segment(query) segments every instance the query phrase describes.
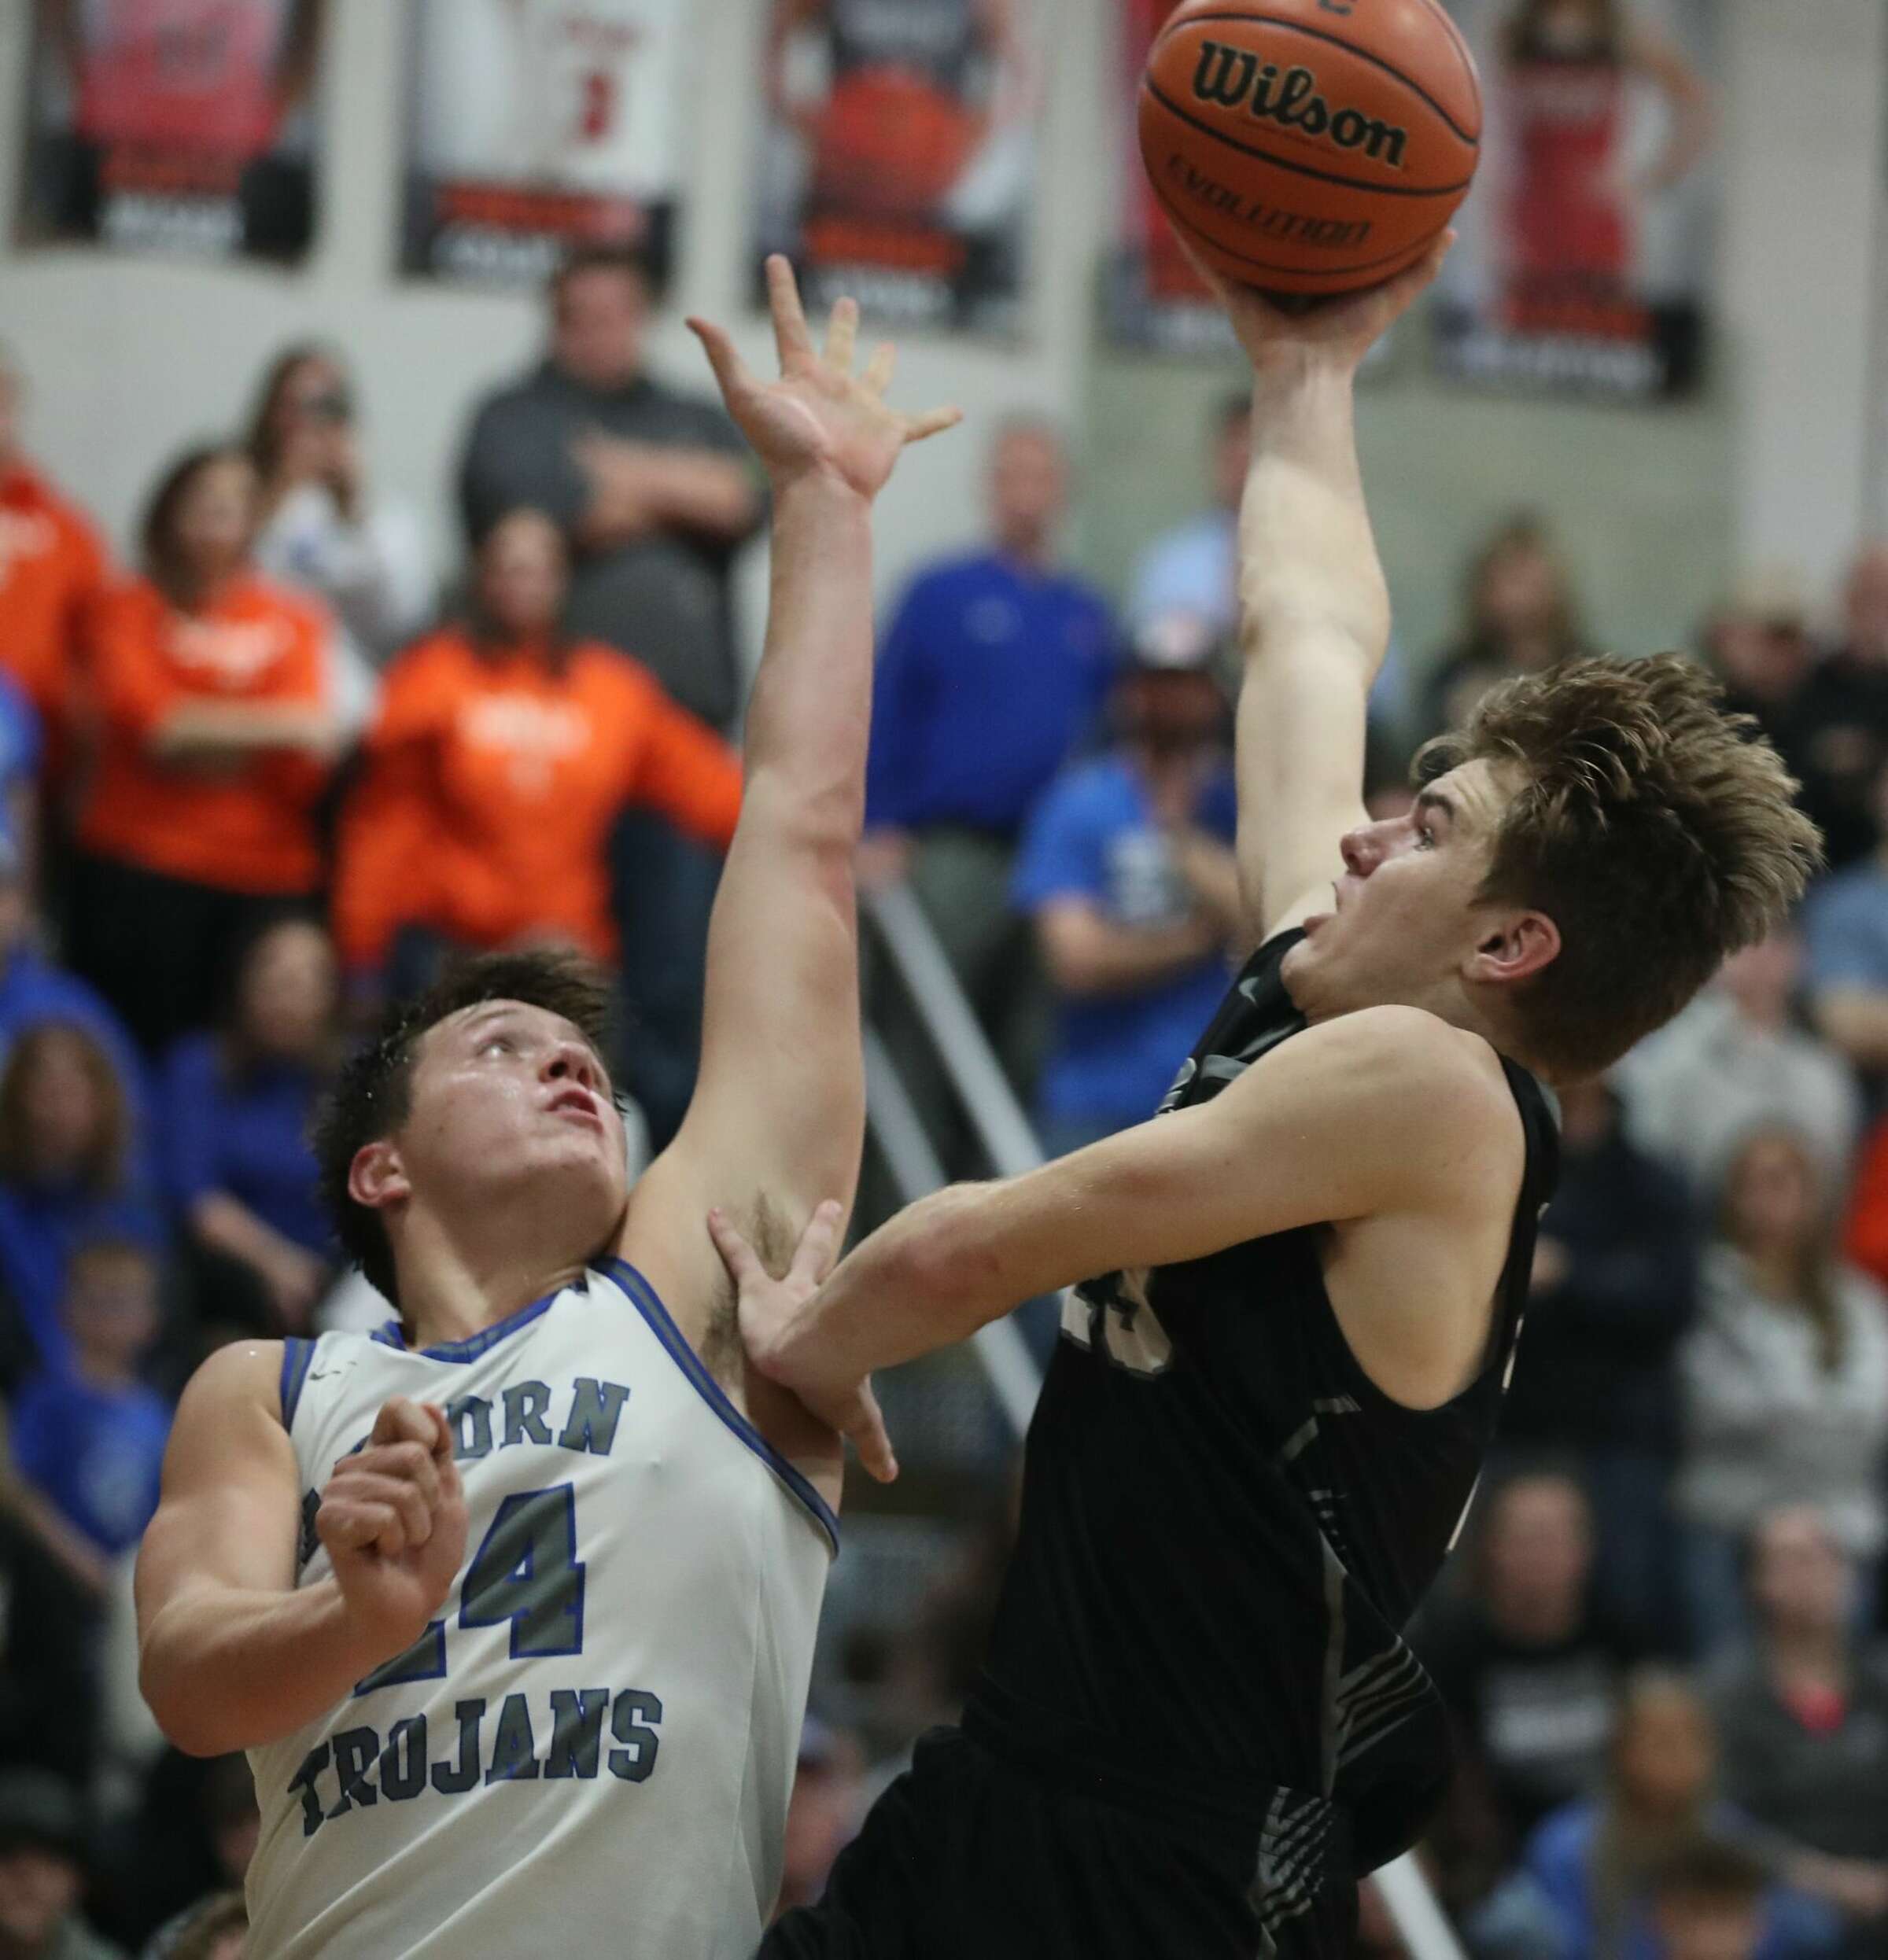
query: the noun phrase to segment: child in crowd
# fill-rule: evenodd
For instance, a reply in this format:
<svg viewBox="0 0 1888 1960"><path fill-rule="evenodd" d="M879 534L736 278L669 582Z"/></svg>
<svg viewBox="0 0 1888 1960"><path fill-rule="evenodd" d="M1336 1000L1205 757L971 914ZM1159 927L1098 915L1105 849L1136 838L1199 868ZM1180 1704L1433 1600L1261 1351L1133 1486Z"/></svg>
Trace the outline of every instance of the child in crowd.
<svg viewBox="0 0 1888 1960"><path fill-rule="evenodd" d="M138 1367L158 1332L157 1264L145 1246L122 1239L98 1238L76 1247L68 1262L61 1317L71 1346L67 1370L42 1369L24 1383L13 1407L13 1447L17 1470L69 1526L105 1558L115 1558L135 1546L157 1505L160 1464L171 1418L168 1406L138 1377Z"/></svg>

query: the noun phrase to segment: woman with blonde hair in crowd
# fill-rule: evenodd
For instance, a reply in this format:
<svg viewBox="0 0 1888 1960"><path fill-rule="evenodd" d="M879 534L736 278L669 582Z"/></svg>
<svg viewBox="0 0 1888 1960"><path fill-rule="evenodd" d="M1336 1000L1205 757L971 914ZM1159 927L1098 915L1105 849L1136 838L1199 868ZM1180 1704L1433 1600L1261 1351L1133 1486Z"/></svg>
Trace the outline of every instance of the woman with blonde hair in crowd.
<svg viewBox="0 0 1888 1960"><path fill-rule="evenodd" d="M253 558L259 502L254 469L242 451L213 445L185 454L161 480L143 525L144 575L119 587L100 605L93 632L90 681L97 754L78 820L67 951L69 963L108 998L149 1054L208 1019L232 949L283 900L311 897L323 879L316 808L331 775L339 738L329 686L330 621L324 607L260 576Z"/></svg>
<svg viewBox="0 0 1888 1960"><path fill-rule="evenodd" d="M1841 1260L1835 1248L1831 1183L1818 1151L1794 1129L1771 1124L1750 1132L1731 1155L1722 1181L1715 1236L1704 1258L1699 1315L1680 1348L1683 1444L1673 1502L1684 1527L1683 1574L1697 1647L1714 1650L1749 1630L1742 1560L1750 1531L1764 1512L1783 1504L1810 1505L1823 1513L1857 1574L1859 1616L1870 1613L1887 1524L1881 1480L1888 1450L1888 1301L1873 1282Z"/></svg>

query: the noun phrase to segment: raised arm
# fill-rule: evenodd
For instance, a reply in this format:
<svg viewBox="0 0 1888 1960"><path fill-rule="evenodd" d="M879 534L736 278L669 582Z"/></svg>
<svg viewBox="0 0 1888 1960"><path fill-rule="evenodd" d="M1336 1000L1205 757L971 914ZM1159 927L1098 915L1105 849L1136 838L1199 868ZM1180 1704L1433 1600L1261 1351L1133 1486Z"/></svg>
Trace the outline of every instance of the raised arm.
<svg viewBox="0 0 1888 1960"><path fill-rule="evenodd" d="M1382 1293L1418 1310L1425 1326L1388 1330L1399 1354L1431 1370L1439 1358L1424 1345L1455 1343L1488 1299L1464 1271L1487 1256L1479 1214L1491 1190L1517 1191L1521 1146L1517 1111L1492 1049L1415 1008L1380 1007L1336 1018L1272 1050L1212 1100L1161 1116L1026 1174L997 1183L951 1186L913 1204L863 1242L816 1288L819 1262L780 1282L763 1273L728 1219L711 1221L717 1242L739 1284L742 1332L756 1366L857 1442L865 1467L882 1477L894 1470L865 1382L870 1373L954 1343L1025 1301L1113 1270L1130 1272L1199 1258L1241 1242L1306 1225L1399 1220L1407 1226L1395 1251L1400 1283Z"/></svg>
<svg viewBox="0 0 1888 1960"><path fill-rule="evenodd" d="M1365 504L1352 423L1355 371L1371 345L1436 275L1446 245L1418 267L1374 291L1289 315L1252 291L1213 281L1254 368L1252 457L1240 518L1241 649L1244 672L1237 727L1238 857L1246 933L1255 943L1290 923L1342 872L1339 840L1361 822L1368 694L1388 646L1390 604Z"/></svg>
<svg viewBox="0 0 1888 1960"><path fill-rule="evenodd" d="M861 827L873 646L870 508L905 445L955 423L954 411L908 418L885 406L891 351L880 348L862 376L852 374L857 309L847 300L835 308L824 356L813 348L787 262L776 257L768 268L782 378L765 387L744 367L723 331L695 322L732 411L766 465L774 490L771 600L765 650L747 720L746 794L710 925L702 1059L695 1095L677 1140L640 1183L625 1230L625 1254L669 1288L671 1307L694 1336L721 1288L721 1266L702 1221L711 1204L750 1218L763 1206L796 1236L820 1199L853 1193L863 1137L863 1092L853 856Z"/></svg>

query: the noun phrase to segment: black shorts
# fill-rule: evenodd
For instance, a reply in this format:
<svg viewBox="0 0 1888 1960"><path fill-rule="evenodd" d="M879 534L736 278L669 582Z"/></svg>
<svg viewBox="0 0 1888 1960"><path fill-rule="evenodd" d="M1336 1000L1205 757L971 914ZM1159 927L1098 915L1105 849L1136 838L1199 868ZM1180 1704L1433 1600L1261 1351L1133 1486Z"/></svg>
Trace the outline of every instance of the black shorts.
<svg viewBox="0 0 1888 1960"><path fill-rule="evenodd" d="M1257 1960L1272 1954L1318 1960L1349 1951L1355 1921L1355 1885L1341 1813L1317 1799L1279 1789L1259 1814L1182 1809L1067 1763L1045 1763L989 1737L942 1729L920 1741L912 1768L888 1788L835 1866L820 1903L786 1914L762 1940L758 1960Z"/></svg>

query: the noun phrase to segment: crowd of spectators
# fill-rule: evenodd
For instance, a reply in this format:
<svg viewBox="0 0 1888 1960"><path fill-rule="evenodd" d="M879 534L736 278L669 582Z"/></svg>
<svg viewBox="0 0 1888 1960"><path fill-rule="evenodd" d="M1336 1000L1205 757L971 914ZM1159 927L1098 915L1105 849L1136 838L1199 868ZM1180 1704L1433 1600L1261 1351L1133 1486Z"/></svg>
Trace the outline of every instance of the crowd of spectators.
<svg viewBox="0 0 1888 1960"><path fill-rule="evenodd" d="M556 940L612 966L625 997L620 1073L658 1147L678 1122L691 1082L707 912L740 799L733 560L767 520L764 490L721 411L647 371L647 286L634 263L579 256L551 285L543 363L468 413L450 577L418 515L370 482L347 364L334 349L297 345L270 362L240 426L164 466L126 558L25 450L26 378L0 360L0 1958L234 1953L256 1807L241 1759L194 1763L165 1749L138 1704L126 1638L128 1557L152 1511L171 1406L192 1369L222 1342L343 1324L358 1308L315 1199L308 1118L365 1019L461 951ZM1704 1960L1888 1954L1888 546L1859 555L1827 637L1800 589L1775 571L1742 580L1699 628L1699 652L1790 761L1829 838L1831 870L1790 929L1735 957L1695 1004L1611 1074L1563 1098L1563 1177L1542 1227L1504 1436L1461 1555L1412 1636L1455 1718L1460 1771L1423 1856L1478 1960ZM1075 1148L1147 1115L1216 1003L1241 949L1232 829L1237 506L1248 430L1234 400L1206 431L1209 507L1149 548L1116 606L1067 559L1077 466L1053 425L1020 418L989 438L986 535L916 572L889 605L881 641L861 878L909 886L1051 1153ZM924 1723L950 1714L973 1671L1006 1541L1001 1502L907 1613L850 1630L834 1689L807 1725L788 1847L788 1902L806 1899ZM1574 580L1545 522L1520 514L1496 525L1466 573L1459 630L1424 663L1403 660L1374 701L1373 807L1394 808L1410 753L1506 675L1544 671L1589 645ZM943 1162L981 1169L908 1004L875 984L874 1013Z"/></svg>

